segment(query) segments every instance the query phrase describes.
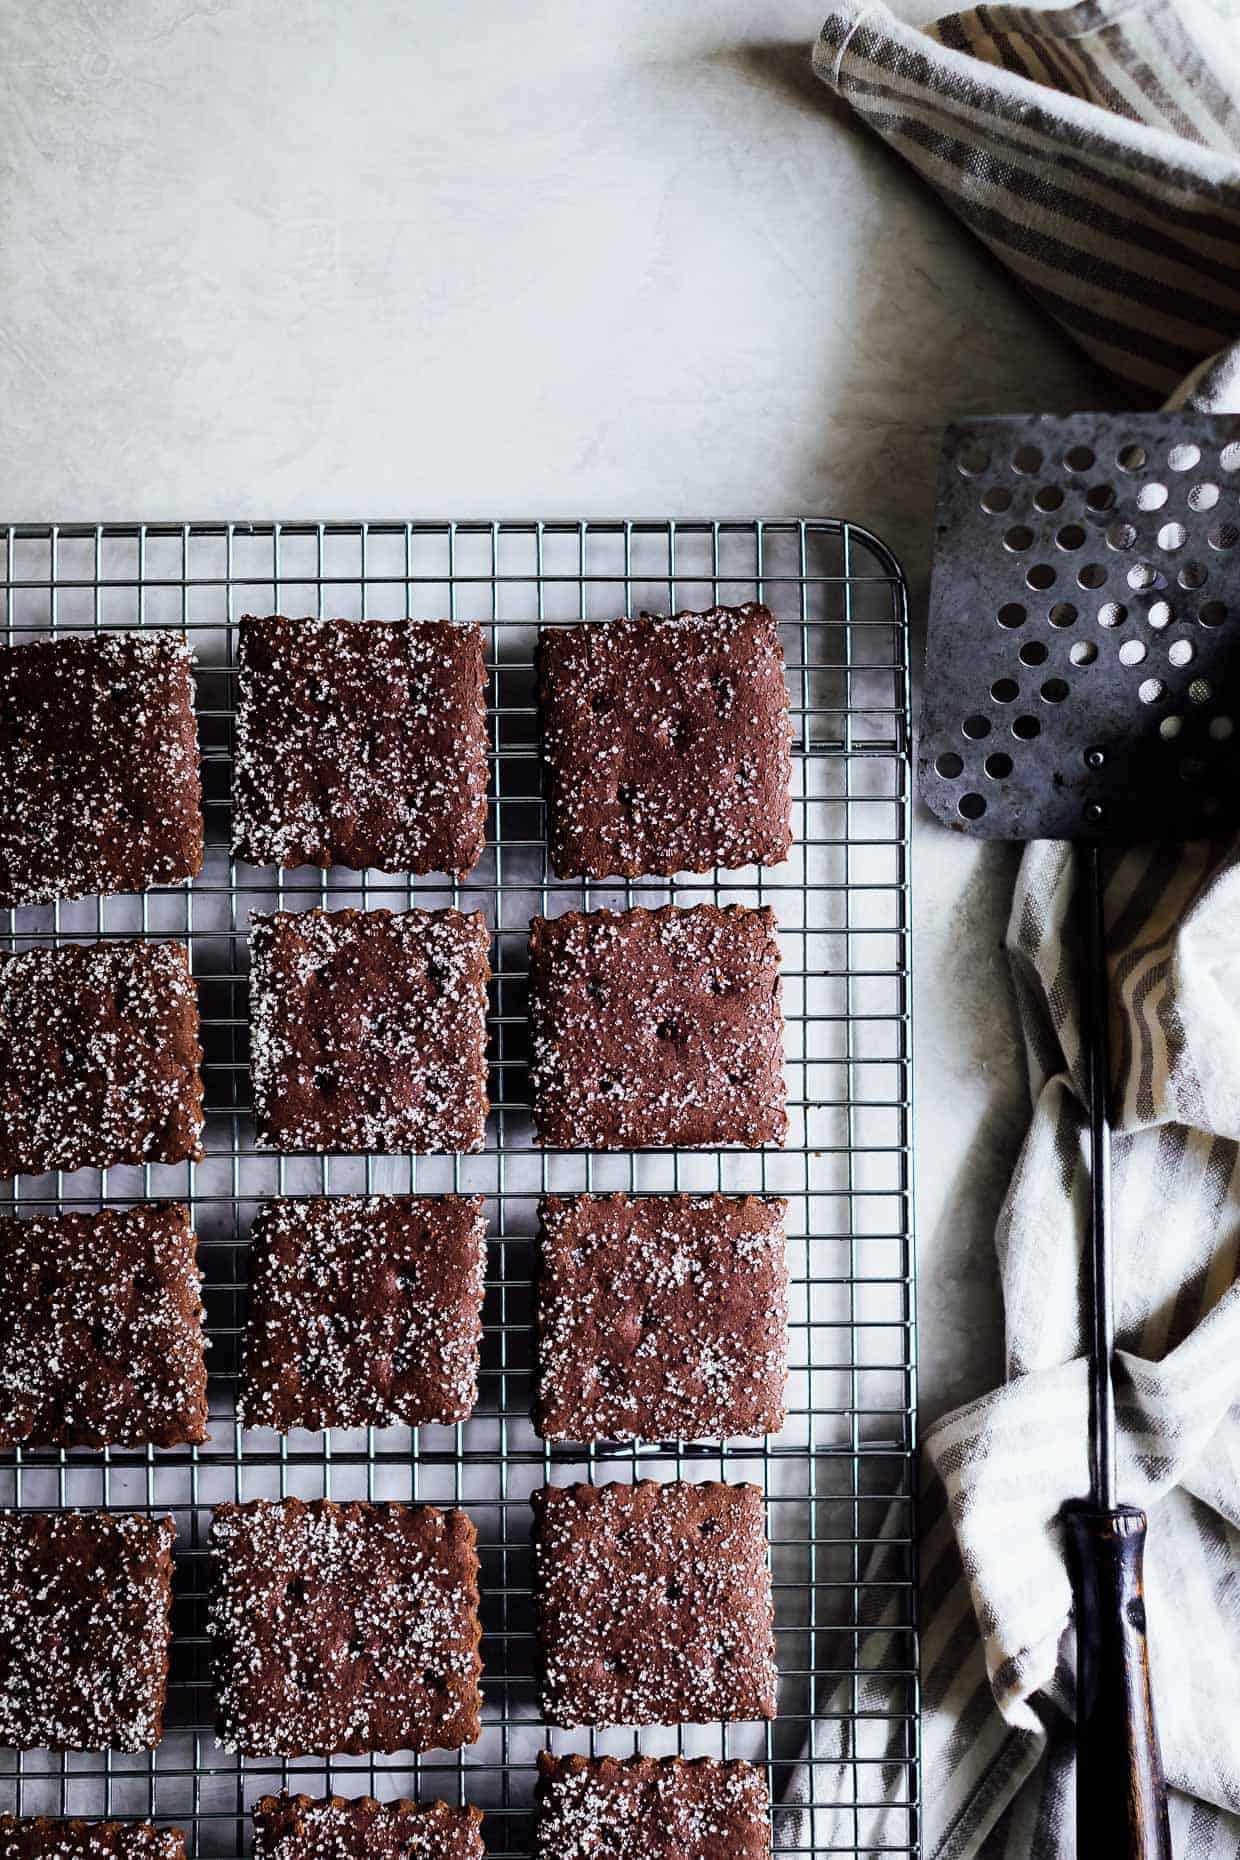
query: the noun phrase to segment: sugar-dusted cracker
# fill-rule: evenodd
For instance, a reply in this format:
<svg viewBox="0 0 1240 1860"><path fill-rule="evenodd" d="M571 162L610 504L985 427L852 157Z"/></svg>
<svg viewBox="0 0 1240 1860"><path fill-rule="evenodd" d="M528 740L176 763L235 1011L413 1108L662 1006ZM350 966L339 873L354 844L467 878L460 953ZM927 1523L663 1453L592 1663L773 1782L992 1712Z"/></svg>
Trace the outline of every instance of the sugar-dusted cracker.
<svg viewBox="0 0 1240 1860"><path fill-rule="evenodd" d="M168 1667L174 1521L169 1517L91 1512L0 1511L0 1746L73 1751L139 1751L153 1748L160 1740Z"/></svg>
<svg viewBox="0 0 1240 1860"><path fill-rule="evenodd" d="M478 1561L474 1526L462 1509L291 1499L217 1505L211 1530L212 1572L209 1631L213 1644L218 1729L223 1743L247 1756L289 1756L452 1749L476 1741L480 1733Z"/></svg>
<svg viewBox="0 0 1240 1860"><path fill-rule="evenodd" d="M484 1146L486 1114L486 998L489 934L482 914L453 911L313 910L251 918L251 1061L258 1140L262 1146L282 1151L375 1152L379 1153L476 1151Z"/></svg>
<svg viewBox="0 0 1240 1860"><path fill-rule="evenodd" d="M551 864L564 878L655 875L782 862L790 853L791 769L789 706L777 622L765 605L754 604L543 629L538 660Z"/></svg>
<svg viewBox="0 0 1240 1860"><path fill-rule="evenodd" d="M548 1486L535 1490L535 1589L543 1716L556 1726L652 1725L772 1718L777 1710L772 1594L767 1562L762 1494L754 1485L642 1481L632 1484Z"/></svg>
<svg viewBox="0 0 1240 1860"><path fill-rule="evenodd" d="M363 621L295 619L277 616L242 618L238 636L238 705L233 828L235 855L254 864L290 867L306 864L463 875L475 865L483 850L487 802L486 674L480 628L441 621Z"/></svg>
<svg viewBox="0 0 1240 1860"><path fill-rule="evenodd" d="M466 1419L476 1402L486 1255L485 1224L480 1197L377 1195L271 1201L258 1210L253 1232L250 1305L237 1410L243 1426L310 1429L454 1423Z"/></svg>
<svg viewBox="0 0 1240 1860"><path fill-rule="evenodd" d="M155 1826L148 1822L5 1815L0 1816L0 1860L184 1860L185 1833L177 1826Z"/></svg>
<svg viewBox="0 0 1240 1860"><path fill-rule="evenodd" d="M124 1209L0 1218L0 1450L20 1445L101 1448L199 1444L207 1440L207 1382L200 1275L188 1209L182 1205L150 1203Z"/></svg>
<svg viewBox="0 0 1240 1860"><path fill-rule="evenodd" d="M545 1196L540 1203L540 1243L535 1295L538 1432L557 1441L712 1439L776 1432L783 1424L787 1355L788 1285L783 1200L750 1195Z"/></svg>
<svg viewBox="0 0 1240 1860"><path fill-rule="evenodd" d="M558 1756L539 1751L533 1860L666 1860L767 1860L770 1852L769 1792L763 1772L745 1761L706 1758Z"/></svg>
<svg viewBox="0 0 1240 1860"><path fill-rule="evenodd" d="M437 1799L421 1801L397 1798L380 1802L373 1797L344 1798L337 1795L316 1800L303 1794L260 1797L253 1809L256 1860L483 1860L482 1812L473 1806L458 1807Z"/></svg>
<svg viewBox="0 0 1240 1860"><path fill-rule="evenodd" d="M0 647L0 907L146 889L196 876L204 849L191 650L179 634L153 630L66 635Z"/></svg>
<svg viewBox="0 0 1240 1860"><path fill-rule="evenodd" d="M126 1163L173 1163L201 1157L202 1103L197 997L186 946L179 942L120 940L0 953L0 1177Z"/></svg>
<svg viewBox="0 0 1240 1860"><path fill-rule="evenodd" d="M784 1141L787 1127L778 947L770 909L706 905L576 913L532 920L529 965L533 1116L540 1144L552 1148L635 1149L666 1145L698 1147L735 1143L752 1147Z"/></svg>

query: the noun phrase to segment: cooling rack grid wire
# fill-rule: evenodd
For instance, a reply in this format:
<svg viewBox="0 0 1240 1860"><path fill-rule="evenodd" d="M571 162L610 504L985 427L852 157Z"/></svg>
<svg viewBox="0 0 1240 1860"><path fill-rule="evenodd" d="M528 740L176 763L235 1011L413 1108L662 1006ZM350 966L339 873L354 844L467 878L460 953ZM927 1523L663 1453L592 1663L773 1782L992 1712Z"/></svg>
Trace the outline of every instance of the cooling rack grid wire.
<svg viewBox="0 0 1240 1860"><path fill-rule="evenodd" d="M918 1852L914 1509L915 1349L911 1200L908 898L909 764L906 595L898 563L872 535L838 520L16 525L1 532L6 638L132 627L183 629L195 649L208 850L201 878L187 885L7 913L4 948L115 936L187 939L201 997L207 1120L204 1162L20 1179L4 1191L10 1210L187 1199L198 1231L211 1345L211 1441L197 1450L27 1451L0 1457L0 1504L170 1511L178 1522L172 1666L164 1739L149 1755L0 1753L0 1807L26 1814L144 1817L181 1824L192 1855L235 1856L248 1850L251 1802L282 1784L314 1794L437 1795L482 1806L489 1855L528 1855L536 1750L743 1756L768 1767L778 1850L877 1855ZM485 1703L481 1742L458 1754L243 1762L214 1743L205 1629L208 1522L216 1501L290 1495L461 1503L479 1526ZM764 598L781 620L794 731L794 851L781 867L617 883L555 881L546 862L533 667L537 625ZM481 622L488 647L491 793L487 851L467 880L247 867L228 858L236 622L245 612L351 618L450 617ZM546 1448L531 1429L530 1263L538 1193L762 1191L787 1196L792 1320L789 1420L770 1440ZM777 915L782 953L790 1127L786 1149L603 1154L536 1151L528 1113L525 953L532 914L669 902L768 903ZM250 911L343 905L483 909L494 934L490 1008L491 1112L486 1153L465 1157L280 1157L255 1151L248 1099L247 928ZM781 1679L777 1722L650 1731L547 1732L537 1716L530 1595L530 1490L544 1482L676 1477L755 1481L766 1494ZM481 1399L463 1426L280 1435L235 1426L233 1401L252 1215L266 1196L380 1191L484 1194L490 1234ZM802 1810L785 1801L815 1719L821 1738Z"/></svg>

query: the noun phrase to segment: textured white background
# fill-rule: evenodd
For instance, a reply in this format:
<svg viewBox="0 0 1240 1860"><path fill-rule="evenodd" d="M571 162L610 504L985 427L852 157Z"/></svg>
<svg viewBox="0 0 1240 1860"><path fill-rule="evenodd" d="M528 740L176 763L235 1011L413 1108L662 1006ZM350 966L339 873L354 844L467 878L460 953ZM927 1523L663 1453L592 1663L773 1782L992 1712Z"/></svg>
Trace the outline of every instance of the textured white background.
<svg viewBox="0 0 1240 1860"><path fill-rule="evenodd" d="M0 517L39 518L488 514L844 514L878 529L905 559L917 595L924 583L938 430L958 413L1106 405L1102 387L892 156L867 140L808 72L821 5L730 0L471 0L2 0L0 7ZM919 820L916 866L922 1391L931 1413L995 1375L1000 1339L987 1231L1023 1118L1023 1093L998 947L1012 854L975 850ZM933 8L907 0L897 10L923 20Z"/></svg>

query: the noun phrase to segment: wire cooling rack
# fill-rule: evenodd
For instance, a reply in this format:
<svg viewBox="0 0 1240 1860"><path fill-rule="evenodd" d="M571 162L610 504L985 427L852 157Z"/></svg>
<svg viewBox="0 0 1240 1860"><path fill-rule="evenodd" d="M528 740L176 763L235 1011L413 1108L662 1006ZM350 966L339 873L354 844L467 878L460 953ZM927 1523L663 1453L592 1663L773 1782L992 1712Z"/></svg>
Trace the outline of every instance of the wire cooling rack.
<svg viewBox="0 0 1240 1860"><path fill-rule="evenodd" d="M177 1521L173 1654L164 1738L149 1755L0 1753L0 1806L26 1814L151 1817L184 1826L192 1855L235 1856L248 1850L250 1804L269 1789L437 1795L482 1806L490 1855L528 1855L536 1750L743 1756L768 1767L778 1850L880 1855L918 1852L914 1527L915 1365L911 1202L908 894L909 742L905 588L897 562L876 538L842 521L16 524L0 532L7 639L135 626L183 629L195 646L208 853L193 884L8 913L5 947L112 936L185 937L201 993L207 1121L204 1162L24 1178L5 1192L16 1209L187 1199L199 1237L211 1347L211 1441L197 1450L27 1451L0 1458L0 1503L170 1511ZM481 1742L462 1753L244 1762L214 1743L205 1628L208 1524L215 1501L287 1494L462 1503L479 1525L485 1704ZM537 625L764 598L781 620L794 729L795 849L787 865L666 881L560 883L546 866L533 666ZM252 868L228 858L236 620L265 611L351 618L444 617L481 622L488 643L491 810L486 855L467 880ZM768 1441L547 1448L531 1429L530 1255L540 1191L766 1192L788 1197L793 1357L787 1426ZM528 1108L525 947L532 914L667 902L768 903L776 912L782 949L790 1123L787 1148L605 1155L534 1150ZM495 932L490 1020L492 1110L485 1153L465 1158L281 1157L256 1153L247 1093L247 921L250 910L348 905L481 908ZM780 1674L779 1718L771 1725L548 1733L537 1717L530 1592L530 1489L548 1481L681 1477L755 1481L766 1493ZM389 1191L482 1193L491 1227L481 1397L475 1417L459 1427L279 1435L236 1427L233 1401L252 1214L268 1195Z"/></svg>

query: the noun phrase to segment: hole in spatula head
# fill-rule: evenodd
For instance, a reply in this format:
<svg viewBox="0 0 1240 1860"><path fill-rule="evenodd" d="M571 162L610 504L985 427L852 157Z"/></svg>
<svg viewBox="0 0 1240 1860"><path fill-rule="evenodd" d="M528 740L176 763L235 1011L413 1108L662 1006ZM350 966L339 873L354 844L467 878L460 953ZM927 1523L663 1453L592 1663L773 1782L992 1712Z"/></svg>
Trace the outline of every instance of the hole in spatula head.
<svg viewBox="0 0 1240 1860"><path fill-rule="evenodd" d="M1188 505L1193 512L1204 512L1216 507L1220 496L1219 486L1212 482L1206 481L1193 485L1188 494Z"/></svg>
<svg viewBox="0 0 1240 1860"><path fill-rule="evenodd" d="M1034 505L1040 512L1051 513L1059 509L1064 501L1064 494L1062 488L1057 485L1046 485L1039 488L1034 497Z"/></svg>
<svg viewBox="0 0 1240 1860"><path fill-rule="evenodd" d="M1000 678L991 686L991 697L995 702L1005 704L1015 701L1019 695L1019 687L1015 680L1008 678Z"/></svg>
<svg viewBox="0 0 1240 1860"><path fill-rule="evenodd" d="M1027 585L1034 591L1044 592L1053 586L1056 580L1056 570L1048 564L1035 564L1029 570L1026 576Z"/></svg>
<svg viewBox="0 0 1240 1860"><path fill-rule="evenodd" d="M1058 678L1051 678L1044 682L1039 693L1044 701L1051 704L1060 704L1069 696L1069 687L1065 680Z"/></svg>
<svg viewBox="0 0 1240 1860"><path fill-rule="evenodd" d="M1224 522L1213 527L1208 533L1207 540L1209 546L1219 552L1227 552L1234 549L1240 538L1240 531L1234 523Z"/></svg>
<svg viewBox="0 0 1240 1860"><path fill-rule="evenodd" d="M1087 666L1093 663L1097 657L1097 646L1091 641L1079 641L1074 643L1070 651L1069 657L1072 664L1078 666Z"/></svg>
<svg viewBox="0 0 1240 1860"><path fill-rule="evenodd" d="M1000 625L1009 630L1015 629L1023 625L1027 617L1027 609L1019 603L1010 602L1004 604L998 609L997 618Z"/></svg>
<svg viewBox="0 0 1240 1860"><path fill-rule="evenodd" d="M1012 492L1006 486L992 486L983 495L981 501L981 509L988 514L1002 514L1010 508L1012 501Z"/></svg>
<svg viewBox="0 0 1240 1860"><path fill-rule="evenodd" d="M1114 602L1106 602L1100 606L1097 617L1099 624L1105 628L1112 629L1121 625L1127 617L1127 609L1122 603Z"/></svg>
<svg viewBox="0 0 1240 1860"><path fill-rule="evenodd" d="M1223 469L1230 472L1240 469L1240 442L1232 441L1223 446L1220 455L1220 464Z"/></svg>
<svg viewBox="0 0 1240 1860"><path fill-rule="evenodd" d="M971 792L962 796L958 803L958 811L965 818L971 820L979 819L986 811L986 801L982 795Z"/></svg>
<svg viewBox="0 0 1240 1860"><path fill-rule="evenodd" d="M1041 450L1033 444L1025 443L1016 448L1012 458L1013 470L1022 475L1034 475L1040 470L1043 458Z"/></svg>
<svg viewBox="0 0 1240 1860"><path fill-rule="evenodd" d="M1135 473L1144 469L1148 459L1148 454L1143 446L1133 443L1129 443L1120 447L1116 460L1119 469L1127 473Z"/></svg>
<svg viewBox="0 0 1240 1860"><path fill-rule="evenodd" d="M1222 602L1212 601L1203 604L1199 611L1198 617L1202 625L1211 628L1221 626L1226 618L1226 608Z"/></svg>
<svg viewBox="0 0 1240 1860"><path fill-rule="evenodd" d="M966 435L961 442L956 453L956 461L957 469L963 477L970 478L980 475L988 469L991 455L988 447L976 438Z"/></svg>
<svg viewBox="0 0 1240 1860"><path fill-rule="evenodd" d="M1147 656L1147 648L1141 640L1131 639L1125 641L1119 648L1119 661L1126 667L1134 667L1142 663Z"/></svg>
<svg viewBox="0 0 1240 1860"><path fill-rule="evenodd" d="M964 764L961 756L954 751L941 753L935 762L935 769L939 776L945 779L955 779L962 773Z"/></svg>
<svg viewBox="0 0 1240 1860"><path fill-rule="evenodd" d="M1012 758L1004 752L996 752L987 757L984 765L986 773L992 780L1003 780L1010 776L1013 766Z"/></svg>
<svg viewBox="0 0 1240 1860"><path fill-rule="evenodd" d="M1078 571L1077 578L1078 585L1084 589L1095 590L1103 586L1106 580L1107 570L1099 563L1087 563Z"/></svg>
<svg viewBox="0 0 1240 1860"><path fill-rule="evenodd" d="M1101 514L1113 508L1115 501L1115 492L1110 484L1101 483L1090 487L1086 496L1086 505L1091 511Z"/></svg>
<svg viewBox="0 0 1240 1860"><path fill-rule="evenodd" d="M1030 640L1020 648L1018 656L1022 663L1030 667L1035 667L1045 663L1048 656L1048 650L1045 644L1038 640Z"/></svg>
<svg viewBox="0 0 1240 1860"><path fill-rule="evenodd" d="M1030 741L1034 739L1040 734L1041 726L1037 718L1030 715L1024 714L1016 718L1012 725L1012 732L1019 740Z"/></svg>
<svg viewBox="0 0 1240 1860"><path fill-rule="evenodd" d="M1180 443L1171 448L1168 455L1168 464L1171 470L1180 473L1192 470L1200 463L1201 457L1200 448L1194 443Z"/></svg>
<svg viewBox="0 0 1240 1860"><path fill-rule="evenodd" d="M1078 445L1069 449L1064 456L1064 464L1067 470L1074 473L1088 471L1095 462L1095 455L1091 448L1085 445Z"/></svg>
<svg viewBox="0 0 1240 1860"><path fill-rule="evenodd" d="M1050 609L1048 617L1053 627L1060 628L1065 628L1074 624L1078 616L1078 610L1073 603L1065 601L1061 601L1053 604Z"/></svg>
<svg viewBox="0 0 1240 1860"><path fill-rule="evenodd" d="M1151 512L1161 509L1167 502L1169 495L1168 487L1161 482L1151 481L1141 485L1138 490L1136 500L1138 509L1143 512Z"/></svg>
<svg viewBox="0 0 1240 1860"><path fill-rule="evenodd" d="M990 733L991 725L989 719L980 713L974 713L964 719L961 727L964 735L971 740L976 741L984 739Z"/></svg>

